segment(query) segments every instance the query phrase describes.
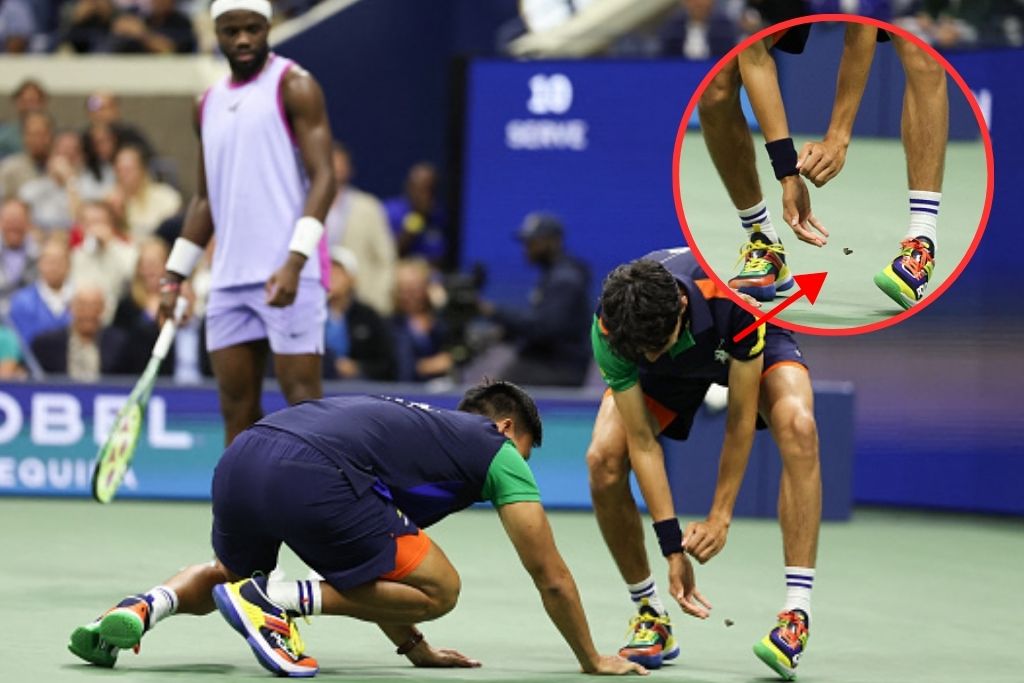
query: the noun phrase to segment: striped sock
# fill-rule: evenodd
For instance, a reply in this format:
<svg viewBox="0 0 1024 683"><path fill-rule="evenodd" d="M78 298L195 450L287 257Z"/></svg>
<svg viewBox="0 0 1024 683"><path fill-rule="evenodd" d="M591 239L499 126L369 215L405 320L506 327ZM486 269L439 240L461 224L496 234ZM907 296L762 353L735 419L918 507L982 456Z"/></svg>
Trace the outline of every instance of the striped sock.
<svg viewBox="0 0 1024 683"><path fill-rule="evenodd" d="M748 238L756 231L760 232L773 242L778 244L779 238L772 224L765 200L762 199L759 203L754 206L747 209L738 210L738 215L741 221L741 225L747 234Z"/></svg>
<svg viewBox="0 0 1024 683"><path fill-rule="evenodd" d="M150 628L154 627L160 620L175 613L178 607L178 597L173 589L163 585L159 585L151 589L143 596L149 604L150 608L149 625Z"/></svg>
<svg viewBox="0 0 1024 683"><path fill-rule="evenodd" d="M787 590L783 611L789 611L795 609L803 610L810 618L811 608L811 596L814 580L815 572L814 568L788 566L785 567Z"/></svg>
<svg viewBox="0 0 1024 683"><path fill-rule="evenodd" d="M630 594L631 600L638 609L643 599L647 599L649 605L662 615L667 614L666 610L658 595L653 575L643 581L633 584L627 584Z"/></svg>
<svg viewBox="0 0 1024 683"><path fill-rule="evenodd" d="M267 581L266 595L273 602L293 614L299 616L308 616L321 614L322 608L322 598L321 585L319 581L302 580L298 581Z"/></svg>
<svg viewBox="0 0 1024 683"><path fill-rule="evenodd" d="M910 221L906 235L907 238L926 237L931 242L933 255L936 242L937 230L937 223L942 193L925 191L909 190Z"/></svg>

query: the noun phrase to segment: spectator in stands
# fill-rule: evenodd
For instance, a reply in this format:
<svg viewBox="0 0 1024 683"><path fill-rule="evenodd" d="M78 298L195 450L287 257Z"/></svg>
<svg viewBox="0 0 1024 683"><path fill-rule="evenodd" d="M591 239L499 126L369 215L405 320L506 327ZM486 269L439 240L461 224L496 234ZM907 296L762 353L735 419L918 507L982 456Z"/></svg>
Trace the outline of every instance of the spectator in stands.
<svg viewBox="0 0 1024 683"><path fill-rule="evenodd" d="M101 287L106 296L108 318L113 315L115 305L125 293L134 274L137 252L128 241L120 227L117 214L106 201L84 202L79 214L79 224L83 237L82 243L71 252L71 279L75 290L87 283Z"/></svg>
<svg viewBox="0 0 1024 683"><path fill-rule="evenodd" d="M396 268L395 313L392 318L392 331L395 344L398 381L424 381L449 375L454 367L454 359L446 348L448 343L446 326L438 316L429 294L432 271L428 262L420 257L400 260Z"/></svg>
<svg viewBox="0 0 1024 683"><path fill-rule="evenodd" d="M526 217L518 234L524 246L526 259L541 270L540 280L530 295L528 308L518 308L482 304L483 311L504 328L506 338L516 343L516 357L500 377L518 384L579 386L584 382L591 357L589 334L593 307L590 294L590 274L587 266L564 251L564 226L556 216L544 213L533 213Z"/></svg>
<svg viewBox="0 0 1024 683"><path fill-rule="evenodd" d="M124 371L132 373L140 373L144 370L160 331L157 321L157 313L160 301L160 282L168 252L167 246L160 238L152 237L143 242L139 247L135 271L128 291L119 301L113 319L112 326L122 331L131 344L126 347L123 362ZM172 376L174 372L175 353L172 348L160 370L162 376Z"/></svg>
<svg viewBox="0 0 1024 683"><path fill-rule="evenodd" d="M53 235L46 240L41 248L37 266L39 277L35 282L20 289L12 296L9 318L26 344L30 344L41 333L68 326L70 319L69 307L72 291L69 283L70 259L66 238L62 235Z"/></svg>
<svg viewBox="0 0 1024 683"><path fill-rule="evenodd" d="M941 49L976 46L983 43L999 42L998 34L1000 29L995 19L997 4L994 0L972 0L968 2L961 0L925 0L920 3L919 10L909 23L901 22L903 26L923 39Z"/></svg>
<svg viewBox="0 0 1024 683"><path fill-rule="evenodd" d="M31 180L45 175L52 144L54 128L52 118L45 111L31 111L26 114L23 120L22 133L23 151L6 157L0 164L0 187L4 199L17 197L22 185Z"/></svg>
<svg viewBox="0 0 1024 683"><path fill-rule="evenodd" d="M17 199L9 199L0 204L0 313L7 313L11 297L17 290L35 281L38 255L38 247L32 235L32 226L28 205Z"/></svg>
<svg viewBox="0 0 1024 683"><path fill-rule="evenodd" d="M446 253L446 241L447 219L437 196L439 180L437 169L429 162L419 162L409 170L403 195L389 199L385 205L391 229L396 241L398 255L403 258L417 256L425 259L433 265L440 265Z"/></svg>
<svg viewBox="0 0 1024 683"><path fill-rule="evenodd" d="M156 181L151 177L143 151L137 147L128 145L120 148L115 156L114 165L116 184L108 199L115 207L122 210L129 235L133 241L138 242L153 234L161 222L177 213L181 207L182 201L180 193L169 185Z"/></svg>
<svg viewBox="0 0 1024 683"><path fill-rule="evenodd" d="M0 324L0 381L20 380L27 377L27 373L21 363L22 355L20 342L14 330Z"/></svg>
<svg viewBox="0 0 1024 683"><path fill-rule="evenodd" d="M81 53L108 52L111 40L111 29L115 15L115 10L112 0L75 0L66 13L62 32L63 38L61 42L66 43L76 52Z"/></svg>
<svg viewBox="0 0 1024 683"><path fill-rule="evenodd" d="M196 38L190 18L177 8L177 0L150 0L148 11L122 13L114 18L111 28L112 39L111 51L121 53L146 53L161 54L194 52L196 48Z"/></svg>
<svg viewBox="0 0 1024 683"><path fill-rule="evenodd" d="M91 124L82 134L82 143L85 160L86 168L93 180L105 188L105 195L114 189L116 180L113 166L113 162L119 147L120 143L117 133L109 124Z"/></svg>
<svg viewBox="0 0 1024 683"><path fill-rule="evenodd" d="M19 193L20 198L30 206L33 223L43 231L67 230L71 227L81 201L101 199L108 190L103 184L95 180L85 167L80 135L72 131L63 131L56 136L47 165L47 175L29 181L23 185Z"/></svg>
<svg viewBox="0 0 1024 683"><path fill-rule="evenodd" d="M32 351L44 371L56 374L65 374L73 380L81 382L96 382L105 374L124 374L122 363L125 340L121 332L115 328L105 328L103 323L106 300L103 288L96 285L84 284L76 289L70 304L71 318L70 326L39 334L31 344Z"/></svg>
<svg viewBox="0 0 1024 683"><path fill-rule="evenodd" d="M728 16L720 5L716 6L715 0L681 0L678 9L670 15L660 31L661 55L675 57L681 56L691 60L703 60L723 56L737 43L739 36L739 28L734 19Z"/></svg>
<svg viewBox="0 0 1024 683"><path fill-rule="evenodd" d="M387 323L374 309L357 299L357 275L360 267L356 256L350 249L335 246L330 250L331 262L330 287L328 294L328 318L325 327L325 350L324 359L326 379L358 379L386 381L395 379L395 362L393 345Z"/></svg>
<svg viewBox="0 0 1024 683"><path fill-rule="evenodd" d="M85 106L89 122L86 133L98 127L108 126L113 133L113 147L101 140L97 142L104 143L104 151L108 151L108 155L103 157L107 162L112 164L117 148L122 146L131 145L141 149L146 160L152 159L155 153L152 144L139 128L123 119L120 108L120 101L113 92L105 90L98 90L90 94L85 101ZM86 143L85 147L88 157L90 144Z"/></svg>
<svg viewBox="0 0 1024 683"><path fill-rule="evenodd" d="M30 112L37 111L46 111L48 104L48 94L40 82L34 79L26 79L19 84L11 97L13 108L16 116L15 120L0 124L0 158L23 151L22 129L25 116Z"/></svg>
<svg viewBox="0 0 1024 683"><path fill-rule="evenodd" d="M350 153L340 142L335 142L333 156L334 173L338 184L338 193L325 221L328 243L333 246L341 246L351 250L361 267L356 292L360 301L372 307L382 315L389 315L393 306L394 269L396 258L396 249L383 205L376 197L351 185L353 170Z"/></svg>
<svg viewBox="0 0 1024 683"><path fill-rule="evenodd" d="M25 53L30 49L33 36L37 33L38 28L34 9L31 0L4 0L0 5L0 48L7 53Z"/></svg>

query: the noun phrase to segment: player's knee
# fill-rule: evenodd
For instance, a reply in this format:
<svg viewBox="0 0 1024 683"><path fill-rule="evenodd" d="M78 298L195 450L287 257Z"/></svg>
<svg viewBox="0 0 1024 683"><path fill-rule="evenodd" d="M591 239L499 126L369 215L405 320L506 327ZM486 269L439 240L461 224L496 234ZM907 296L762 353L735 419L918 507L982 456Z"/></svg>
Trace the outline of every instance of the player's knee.
<svg viewBox="0 0 1024 683"><path fill-rule="evenodd" d="M738 97L738 88L739 84L734 75L730 73L725 69L714 77L698 101L698 108L701 115L712 114L731 105Z"/></svg>
<svg viewBox="0 0 1024 683"><path fill-rule="evenodd" d="M612 452L612 450L597 444L592 443L586 455L586 459L589 473L591 490L596 495L621 487L628 478L628 455Z"/></svg>
<svg viewBox="0 0 1024 683"><path fill-rule="evenodd" d="M423 620L429 620L441 617L453 610L457 603L461 590L461 580L457 572L452 571L439 585L437 590L432 593L424 614Z"/></svg>
<svg viewBox="0 0 1024 683"><path fill-rule="evenodd" d="M923 88L932 90L945 84L946 74L944 67L924 51L916 47L904 49L902 56L903 65L909 86L913 88Z"/></svg>
<svg viewBox="0 0 1024 683"><path fill-rule="evenodd" d="M803 460L816 461L818 449L818 436L815 418L811 411L802 407L792 411L786 416L782 429L785 439L791 447L787 449L796 458Z"/></svg>

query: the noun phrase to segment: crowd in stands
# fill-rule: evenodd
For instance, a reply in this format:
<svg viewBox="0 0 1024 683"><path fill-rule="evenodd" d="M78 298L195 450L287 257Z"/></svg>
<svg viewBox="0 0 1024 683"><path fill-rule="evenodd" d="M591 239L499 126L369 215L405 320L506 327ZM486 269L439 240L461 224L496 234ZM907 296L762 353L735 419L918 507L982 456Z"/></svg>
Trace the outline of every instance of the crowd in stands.
<svg viewBox="0 0 1024 683"><path fill-rule="evenodd" d="M97 91L84 99L89 122L77 131L59 125L50 112L48 94L43 84L29 79L11 93L13 118L0 126L0 380L65 375L76 381L91 382L108 375L137 375L144 369L157 334L160 281L169 247L180 232L187 200L174 185L161 179L153 146L143 131L122 119L116 95ZM537 382L579 384L586 365L586 338L589 313L587 270L562 254L562 227L553 216L530 219L521 236L528 261L547 273L538 288L551 311L499 309L481 299L471 283L456 307L439 268L447 260L452 243L448 215L438 193L441 181L436 167L423 161L410 167L401 194L383 201L352 184L355 168L350 152L339 141L332 152L338 192L325 221L331 266L324 362L325 379L416 382L457 380L460 368L472 358L465 339L469 319L491 326L528 357L570 346L570 373L540 373ZM187 289L193 311L160 372L188 383L209 374L202 324L209 284L208 255ZM573 317L550 306L558 299L582 313ZM568 334L564 323L576 320Z"/></svg>

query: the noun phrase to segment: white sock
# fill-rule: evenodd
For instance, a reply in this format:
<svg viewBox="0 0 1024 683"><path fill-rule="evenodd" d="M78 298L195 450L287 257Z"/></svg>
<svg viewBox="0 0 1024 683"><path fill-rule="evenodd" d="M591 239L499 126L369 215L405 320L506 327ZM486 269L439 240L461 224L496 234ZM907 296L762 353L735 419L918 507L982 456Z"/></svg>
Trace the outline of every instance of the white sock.
<svg viewBox="0 0 1024 683"><path fill-rule="evenodd" d="M653 575L649 577L643 581L633 584L627 584L630 594L631 600L638 609L642 600L647 599L649 605L662 615L668 613L658 595Z"/></svg>
<svg viewBox="0 0 1024 683"><path fill-rule="evenodd" d="M302 580L300 581L268 581L266 593L270 600L288 611L301 616L319 615L322 611L322 596L321 585L319 581Z"/></svg>
<svg viewBox="0 0 1024 683"><path fill-rule="evenodd" d="M795 609L803 610L810 618L811 608L811 594L814 582L815 568L785 566L787 591L783 611L789 611Z"/></svg>
<svg viewBox="0 0 1024 683"><path fill-rule="evenodd" d="M178 596L174 590L164 585L159 585L149 590L145 595L145 597L150 606L150 611L149 624L150 628L154 627L159 621L174 614L178 607Z"/></svg>
<svg viewBox="0 0 1024 683"><path fill-rule="evenodd" d="M760 232L773 242L779 242L779 238L773 227L768 209L767 208L766 201L762 199L759 203L752 207L737 212L748 238L756 231Z"/></svg>
<svg viewBox="0 0 1024 683"><path fill-rule="evenodd" d="M909 190L910 221L906 235L907 239L923 236L928 238L931 242L934 250L937 234L937 223L942 193L936 192Z"/></svg>

